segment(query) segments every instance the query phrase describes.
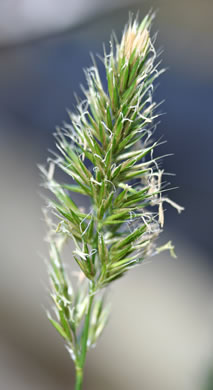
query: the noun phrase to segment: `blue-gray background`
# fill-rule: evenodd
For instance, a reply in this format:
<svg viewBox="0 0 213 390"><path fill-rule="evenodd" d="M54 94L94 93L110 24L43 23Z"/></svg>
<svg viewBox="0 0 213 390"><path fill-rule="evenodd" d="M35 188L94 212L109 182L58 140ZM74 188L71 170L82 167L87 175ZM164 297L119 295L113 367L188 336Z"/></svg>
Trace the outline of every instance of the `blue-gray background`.
<svg viewBox="0 0 213 390"><path fill-rule="evenodd" d="M0 331L2 372L0 381L2 389L72 389L73 377L73 368L62 342L47 322L42 305L48 306L46 288L47 280L45 267L40 254L46 253L46 247L43 241L45 230L41 210L43 202L39 196L39 174L36 164L45 162L48 148L53 148L53 132L56 125L60 125L66 117L66 108L74 108L74 91L81 95L79 84L85 84L83 69L91 64L89 52L102 53L102 42L108 42L112 29L120 36L124 25L128 19L128 12L140 10L141 17L151 7L159 9L152 31L159 31L157 45L163 48L163 66L170 68L161 78L156 94L156 100L167 99L162 107L163 114L156 136L163 136L168 141L161 149L163 153L173 152L174 156L164 160L165 170L177 173L171 180L171 185L180 187L169 195L186 209L180 216L168 206L165 232L161 242L171 238L176 245L178 260L170 260L168 256L154 259L116 284L109 295L113 305L111 320L107 330L97 347L89 356L86 370L85 389L145 389L206 390L213 359L213 338L212 334L213 316L212 300L213 296L212 277L213 273L212 206L213 191L212 158L213 51L212 47L213 27L213 4L211 0L181 1L166 0L139 2L109 2L108 6L97 0L82 2L75 19L74 11L77 2L73 0L73 7L59 7L56 13L48 12L55 4L45 1L46 19L30 19L30 8L28 3L28 14L14 9L12 0L6 4L1 0L2 11L0 19L0 101L1 245L0 301L1 313ZM42 4L32 1L32 11L43 14ZM67 13L67 19L60 18L60 13Z"/></svg>

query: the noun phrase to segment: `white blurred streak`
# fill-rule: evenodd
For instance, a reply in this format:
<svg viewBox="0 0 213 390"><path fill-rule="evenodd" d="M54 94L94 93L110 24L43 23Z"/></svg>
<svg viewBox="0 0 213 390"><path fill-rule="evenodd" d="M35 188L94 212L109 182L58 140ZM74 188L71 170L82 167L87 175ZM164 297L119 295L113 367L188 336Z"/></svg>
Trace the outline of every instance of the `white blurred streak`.
<svg viewBox="0 0 213 390"><path fill-rule="evenodd" d="M130 2L127 0L110 0L106 1L100 0L0 0L0 44L9 44L41 36L47 34L62 31L67 28L74 26L99 13L121 5L123 6Z"/></svg>

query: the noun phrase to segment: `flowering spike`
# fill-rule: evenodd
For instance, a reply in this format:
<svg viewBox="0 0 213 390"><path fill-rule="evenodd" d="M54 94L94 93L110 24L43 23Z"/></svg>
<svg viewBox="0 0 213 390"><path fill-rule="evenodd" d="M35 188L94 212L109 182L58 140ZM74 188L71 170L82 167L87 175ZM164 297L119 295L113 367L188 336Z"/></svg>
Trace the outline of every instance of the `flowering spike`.
<svg viewBox="0 0 213 390"><path fill-rule="evenodd" d="M164 171L158 167L161 157L154 157L155 149L161 144L152 140L157 114L157 106L153 94L153 83L160 73L150 32L153 15L149 13L139 25L137 18L131 19L125 29L120 43L113 37L110 42L110 52L103 51L108 90L104 90L97 66L93 59L93 66L85 71L87 88L82 88L85 96L84 100L78 101L76 113L69 112L70 123L65 123L61 129L57 129L56 136L57 152L54 159L50 160L49 169L41 168L44 179L44 186L54 194L48 202L48 207L54 213L54 224L48 216L50 252L50 278L52 286L52 297L57 315L56 321L50 317L50 321L66 341L68 350L75 363L77 375L76 390L81 388L83 370L87 349L96 342L107 321L108 310L104 308L103 288L149 257L164 250L169 250L174 256L174 248L170 241L157 249L156 242L164 223L163 201L169 203L180 211L183 209L162 194L164 184L162 180ZM70 240L74 242L73 259L78 264L80 273L75 293L62 263L63 245ZM72 192L78 192L90 200L90 207L86 210L72 200ZM60 183L54 178L55 168L67 173L67 183Z"/></svg>

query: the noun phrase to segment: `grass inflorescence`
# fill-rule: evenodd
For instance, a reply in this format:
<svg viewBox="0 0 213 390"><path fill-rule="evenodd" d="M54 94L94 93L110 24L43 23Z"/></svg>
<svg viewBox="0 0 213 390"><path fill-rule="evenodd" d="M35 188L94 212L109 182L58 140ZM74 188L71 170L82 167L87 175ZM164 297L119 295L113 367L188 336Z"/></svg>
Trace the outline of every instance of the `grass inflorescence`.
<svg viewBox="0 0 213 390"><path fill-rule="evenodd" d="M52 324L64 339L76 368L76 390L81 389L86 352L96 342L107 322L109 309L105 304L104 291L108 285L125 274L129 269L141 263L148 258L168 248L174 256L174 249L170 241L160 248L156 246L156 240L162 230L164 221L163 201L171 202L179 211L183 210L163 195L165 184L163 177L164 172L161 168L162 157L155 157L155 149L160 145L160 141L153 141L153 134L156 126L157 110L158 105L153 98L153 83L164 70L160 68L150 31L153 17L151 12L139 24L138 19L130 19L124 30L121 42L117 41L116 37L111 37L109 53L104 49L103 61L107 80L107 90L104 89L95 60L92 67L86 70L87 87L84 91L84 99L77 102L76 113L69 112L70 122L64 124L63 128L58 128L55 135L57 150L54 158L50 158L48 168L41 167L45 186L54 196L49 199L45 214L49 228L48 238L50 249L49 273L51 282L51 296L54 303L56 317L48 316ZM75 261L79 267L79 284L74 290L62 260L63 245L71 239L74 244L71 261ZM91 202L87 211L75 203L72 197L73 192L83 195ZM54 178L55 168L64 172L68 181L61 183ZM50 220L49 208L55 216Z"/></svg>

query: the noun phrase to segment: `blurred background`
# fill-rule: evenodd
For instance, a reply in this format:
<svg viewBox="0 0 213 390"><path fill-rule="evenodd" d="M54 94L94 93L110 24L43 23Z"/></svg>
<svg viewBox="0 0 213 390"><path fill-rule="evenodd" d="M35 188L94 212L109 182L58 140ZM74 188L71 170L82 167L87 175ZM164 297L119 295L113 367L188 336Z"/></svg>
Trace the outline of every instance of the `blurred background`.
<svg viewBox="0 0 213 390"><path fill-rule="evenodd" d="M157 45L164 48L163 65L170 68L161 78L156 94L156 100L167 99L161 108L167 114L162 117L156 136L163 135L168 142L162 147L162 153L174 152L173 156L164 161L165 170L177 173L171 180L171 185L180 187L169 195L186 209L180 216L168 206L165 231L161 237L162 243L171 238L176 247L177 261L167 255L159 256L132 271L124 278L114 284L109 295L112 305L111 319L103 336L95 349L89 353L86 366L84 389L91 390L121 389L126 390L213 390L213 254L212 223L213 218L212 201L213 197L212 156L213 135L212 131L213 61L213 0L154 0L150 1L108 0L0 0L0 192L1 224L0 247L0 389L5 390L67 390L73 388L74 378L73 366L61 340L46 318L44 307L48 307L47 278L46 268L41 255L46 254L47 250L44 240L45 230L41 209L44 203L40 196L40 180L37 163L45 163L49 148L53 147L53 133L55 126L67 119L66 108L72 109L74 104L74 91L81 95L79 84L85 84L83 69L91 65L89 52L102 53L102 42L108 42L112 29L120 37L130 11L139 12L141 17L151 8L159 10L152 31L159 31Z"/></svg>

